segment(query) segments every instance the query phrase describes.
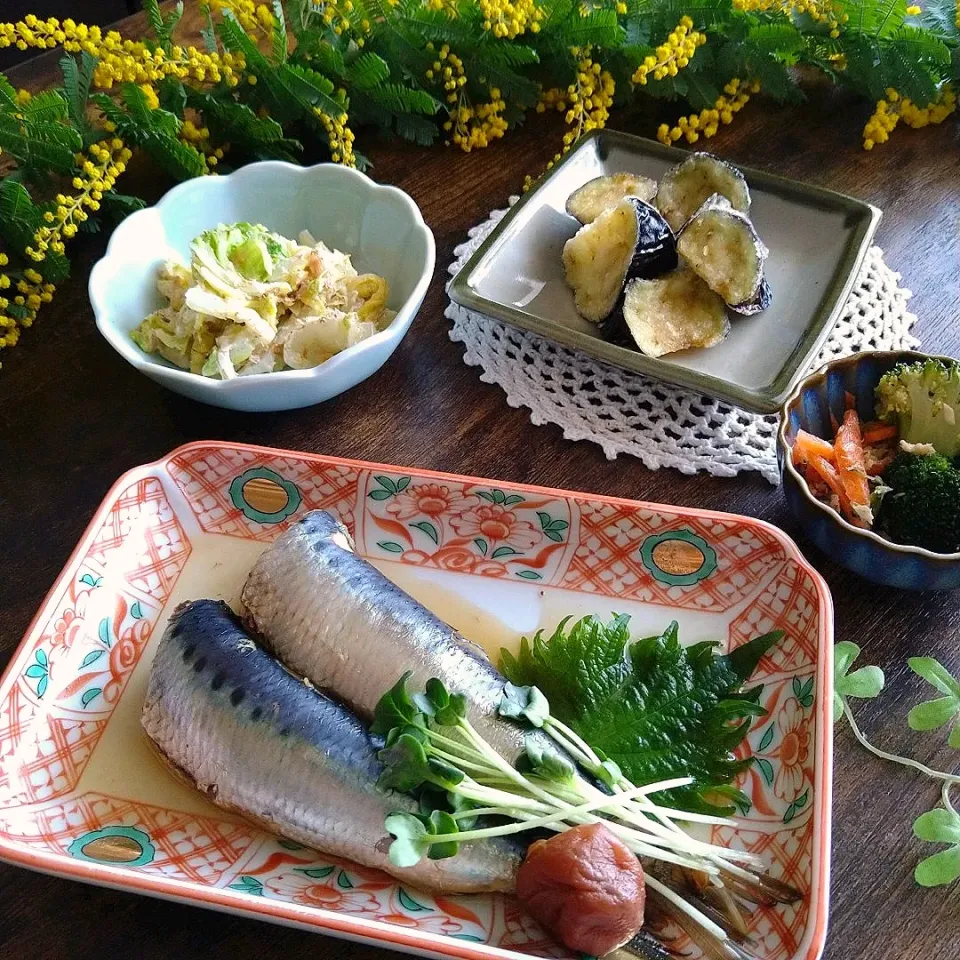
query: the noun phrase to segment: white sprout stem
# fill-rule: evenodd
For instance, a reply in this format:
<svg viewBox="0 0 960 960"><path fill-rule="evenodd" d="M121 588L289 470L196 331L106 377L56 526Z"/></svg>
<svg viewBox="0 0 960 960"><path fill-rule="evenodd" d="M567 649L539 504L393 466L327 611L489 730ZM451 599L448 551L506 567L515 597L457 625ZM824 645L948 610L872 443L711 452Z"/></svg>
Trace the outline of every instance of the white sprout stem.
<svg viewBox="0 0 960 960"><path fill-rule="evenodd" d="M696 839L671 822L662 824L648 816L629 812L629 801L625 801L626 794L622 792L617 795L625 805L627 812L623 812L619 809L612 811L613 815L650 835L646 842L659 846L670 845L676 850L709 859L718 858L722 859L731 858L748 862L760 862L756 855L727 848ZM604 796L600 791L587 784L592 795ZM651 803L651 812L660 810ZM670 811L678 816L683 816L679 812Z"/></svg>
<svg viewBox="0 0 960 960"><path fill-rule="evenodd" d="M583 815L596 811L611 810L616 816L618 810L631 814L624 805L635 800L652 808L648 811L664 822L660 828L648 817L638 813L632 819L639 821L632 826L618 824L614 821L602 821L638 855L702 871L714 875L732 859L757 863L755 855L707 844L691 837L667 817L647 798L649 794L688 785L694 781L691 777L676 778L638 787L623 788L611 796L602 793L586 781L578 777L582 795L596 794L597 798L586 805L558 810L533 820L526 818L514 828L500 826L458 834L460 841L522 832L541 824L554 830L563 820L577 822L598 822L598 818ZM558 797L527 779L496 751L465 721L458 728L470 748L486 760L510 782L551 807L557 807ZM505 806L514 809L521 798L511 793L478 786L482 789L501 794ZM584 743L584 748L567 749L575 756L582 752L591 762L600 763L590 747ZM463 750L464 746L441 734L435 734L435 738ZM670 852L659 848L658 838L670 839L672 847ZM492 796L487 795L488 802L494 802Z"/></svg>
<svg viewBox="0 0 960 960"><path fill-rule="evenodd" d="M713 875L718 874L718 869L701 858L684 854L675 850L668 850L653 846L627 833L614 829L612 830L637 857L671 864L691 870L701 871ZM606 827L611 828L611 822L588 815L572 815L568 818L575 824L586 824L601 823ZM563 826L558 832L570 828ZM557 830L554 825L547 828Z"/></svg>
<svg viewBox="0 0 960 960"><path fill-rule="evenodd" d="M526 821L520 824L490 827L456 834L438 834L433 842L441 842L451 840L459 840L463 842L490 837L507 835L521 832L540 826L548 826L572 818L604 809L619 802L619 798L614 796L604 796L601 800L597 800L575 806L557 809L549 814ZM639 795L648 787L638 787L635 794Z"/></svg>
<svg viewBox="0 0 960 960"><path fill-rule="evenodd" d="M723 848L715 848L682 834L678 837L664 838L591 815L595 811L604 810L642 793L659 788L659 784L647 785L613 796L597 793L596 798L585 804L572 805L553 798L550 805L542 804L504 792L472 788L461 783L457 788L460 793L469 799L485 800L499 805L482 809L482 813L491 815L508 813L511 817L524 821L524 826L515 830L502 827L483 828L496 832L492 835L520 832L541 824L560 833L568 828L564 823L602 823L609 828L637 855L713 874L718 870L710 864L710 854L720 857L732 854ZM459 836L463 842L481 838L481 831L463 831ZM480 815L479 811L463 811L461 818Z"/></svg>
<svg viewBox="0 0 960 960"><path fill-rule="evenodd" d="M456 766L463 771L471 771L480 774L487 773L490 769L489 765L485 765L462 758L431 745L431 753L439 759Z"/></svg>
<svg viewBox="0 0 960 960"><path fill-rule="evenodd" d="M713 936L721 942L725 942L729 939L726 931L666 886L648 874L644 877L646 884L659 893Z"/></svg>
<svg viewBox="0 0 960 960"><path fill-rule="evenodd" d="M478 752L489 760L492 766L503 773L506 778L545 802L554 803L555 798L532 783L511 765L478 734L467 721L463 721L459 728L462 734Z"/></svg>
<svg viewBox="0 0 960 960"><path fill-rule="evenodd" d="M454 820L458 820L484 816L502 816L505 812L503 807L497 806L493 807L483 807L473 808L450 814ZM522 811L512 812L510 815L518 819L523 819L527 818L527 810Z"/></svg>
<svg viewBox="0 0 960 960"><path fill-rule="evenodd" d="M428 728L424 731L431 743L431 748L435 750L437 743L455 755L474 760L485 758L485 754L481 753L470 743L465 743Z"/></svg>
<svg viewBox="0 0 960 960"><path fill-rule="evenodd" d="M915 760L886 752L874 746L861 731L856 722L845 698L844 700L844 713L858 742L870 752L882 759L912 768L933 778L943 780L946 785L960 783L960 776L933 769Z"/></svg>
<svg viewBox="0 0 960 960"><path fill-rule="evenodd" d="M762 858L754 854L733 850L729 848L704 844L712 848L711 852L705 854L709 859L722 867L729 864L729 859L736 859L762 869L764 865ZM671 836L688 838L689 836L680 826L668 818L676 813L677 819L684 820L686 816L683 812L656 807L652 802L645 798L640 801L645 810L663 824L670 832ZM739 868L732 868L730 872L735 872L743 878L755 881L757 876ZM728 819L717 818L720 825L736 826L736 822ZM621 777L618 787L630 783L626 779Z"/></svg>
<svg viewBox="0 0 960 960"><path fill-rule="evenodd" d="M489 805L512 809L518 807L537 813L546 814L558 808L555 802L547 804L523 795L488 787L477 783L467 778L456 786L456 792L468 799Z"/></svg>
<svg viewBox="0 0 960 960"><path fill-rule="evenodd" d="M601 762L599 758L588 744L579 737L574 731L551 716L545 721L544 730L559 744L571 754L581 761L593 766L600 766Z"/></svg>
<svg viewBox="0 0 960 960"><path fill-rule="evenodd" d="M721 869L731 874L731 875L752 883L756 883L758 875L735 865L725 860L721 865Z"/></svg>
<svg viewBox="0 0 960 960"><path fill-rule="evenodd" d="M715 846L692 837L680 830L674 831L667 830L648 817L638 817L624 816L618 811L614 809L613 814L618 820L630 821L623 825L616 824L616 820L604 820L605 825L624 837L632 836L638 832L642 834L645 843L660 847L670 847L676 852L683 852L693 856L704 858L719 856L739 855L723 847ZM600 797L606 796L595 789L592 795ZM624 794L617 795L622 799ZM704 868L702 864L698 869Z"/></svg>
<svg viewBox="0 0 960 960"><path fill-rule="evenodd" d="M636 826L641 826L650 834L657 834L664 839L657 841L649 838L648 843L660 845L671 843L677 849L682 849L691 854L703 856L715 863L723 864L729 859L736 859L762 867L762 859L753 854L742 853L691 838L674 820L682 820L689 823L735 826L735 822L729 818L714 817L704 814L691 814L654 804L649 798L644 797L629 806L625 805L613 814ZM579 760L595 766L600 766L600 760L589 745L566 725L551 716L546 721L545 728L558 744ZM620 795L633 784L622 775L612 788ZM631 806L638 807L638 813L631 816ZM592 792L600 792L588 784Z"/></svg>

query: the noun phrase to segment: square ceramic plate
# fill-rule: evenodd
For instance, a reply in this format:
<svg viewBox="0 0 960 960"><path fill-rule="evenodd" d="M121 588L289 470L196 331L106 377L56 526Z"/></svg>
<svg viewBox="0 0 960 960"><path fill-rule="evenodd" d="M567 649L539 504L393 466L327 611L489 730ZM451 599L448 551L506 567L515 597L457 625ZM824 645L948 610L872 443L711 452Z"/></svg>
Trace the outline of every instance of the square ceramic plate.
<svg viewBox="0 0 960 960"><path fill-rule="evenodd" d="M569 958L504 896L430 897L374 872L280 840L213 806L160 767L139 728L139 714L154 647L170 611L182 600L209 595L235 602L247 571L264 545L309 509L334 510L354 532L359 552L457 628L492 651L568 614L629 612L638 631L653 632L675 617L686 642L711 638L733 646L777 626L787 630L786 640L757 668L768 715L749 738L756 762L741 784L754 801L741 829L717 828L721 837L761 853L772 872L808 894L799 905L755 912L752 922L760 960L817 960L826 932L831 783L832 607L826 585L783 533L754 519L240 445L204 442L177 449L161 461L127 472L110 491L0 680L0 857L11 863L78 880L248 915L430 956L482 960L530 955Z"/></svg>
<svg viewBox="0 0 960 960"><path fill-rule="evenodd" d="M560 262L563 245L580 226L564 209L571 192L595 177L620 171L643 174L655 180L690 153L633 135L603 130L587 137L505 215L449 285L450 298L463 306L559 342L614 365L726 400L748 410L764 413L776 412L796 381L816 355L840 314L881 217L879 209L853 198L741 166L753 198L750 215L770 253L765 271L774 295L770 308L752 317L733 317L731 333L724 342L710 349L686 351L657 359L605 341L595 325L578 316Z"/></svg>

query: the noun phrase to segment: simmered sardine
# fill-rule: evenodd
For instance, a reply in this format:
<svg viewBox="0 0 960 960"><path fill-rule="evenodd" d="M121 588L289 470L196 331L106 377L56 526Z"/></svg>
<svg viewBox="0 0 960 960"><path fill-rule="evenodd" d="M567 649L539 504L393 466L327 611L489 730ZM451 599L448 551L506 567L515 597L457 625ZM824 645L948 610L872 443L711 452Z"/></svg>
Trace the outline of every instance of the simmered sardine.
<svg viewBox="0 0 960 960"><path fill-rule="evenodd" d="M309 846L394 874L415 886L449 893L513 889L521 850L503 839L468 844L452 859L423 861L409 869L395 868L386 856L391 839L384 827L385 816L394 811L416 809L412 798L377 788L382 769L375 746L362 723L344 707L306 685L252 641L225 603L200 599L177 608L155 654L141 724L168 764L217 804L251 818L268 829Z"/></svg>
<svg viewBox="0 0 960 960"><path fill-rule="evenodd" d="M241 593L248 623L269 650L295 673L308 677L315 686L330 691L367 721L381 696L394 685L404 671L412 671L411 689L422 689L427 680L436 676L452 691L463 693L471 705L471 722L490 744L511 762L523 747L524 735L520 728L497 717L497 707L505 681L480 649L469 642L356 553L347 529L328 512L314 511L295 524L258 558Z"/></svg>

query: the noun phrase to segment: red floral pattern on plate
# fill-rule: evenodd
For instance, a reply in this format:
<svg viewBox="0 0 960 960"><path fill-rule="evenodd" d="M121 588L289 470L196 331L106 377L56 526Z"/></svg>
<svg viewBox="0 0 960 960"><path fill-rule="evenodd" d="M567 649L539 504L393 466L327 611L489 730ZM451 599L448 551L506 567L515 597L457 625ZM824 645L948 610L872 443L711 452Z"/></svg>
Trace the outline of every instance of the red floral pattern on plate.
<svg viewBox="0 0 960 960"><path fill-rule="evenodd" d="M575 530L576 512L572 499L549 496L535 496L488 484L415 482L410 474L369 473L361 477L358 497L364 505L357 531L358 547L361 553L411 564L490 577L552 582L565 562Z"/></svg>

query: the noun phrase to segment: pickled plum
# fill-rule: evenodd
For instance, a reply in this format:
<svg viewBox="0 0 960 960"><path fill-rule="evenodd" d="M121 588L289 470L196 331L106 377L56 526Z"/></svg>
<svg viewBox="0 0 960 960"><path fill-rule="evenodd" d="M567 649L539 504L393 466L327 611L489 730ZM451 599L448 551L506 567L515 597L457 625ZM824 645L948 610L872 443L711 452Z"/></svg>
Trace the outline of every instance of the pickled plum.
<svg viewBox="0 0 960 960"><path fill-rule="evenodd" d="M604 825L597 823L582 825L531 845L517 876L517 896L524 908L568 948L599 957L612 952L633 937L643 924L645 893L643 868L634 853Z"/></svg>

